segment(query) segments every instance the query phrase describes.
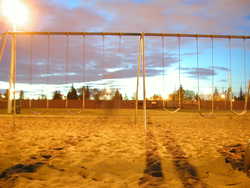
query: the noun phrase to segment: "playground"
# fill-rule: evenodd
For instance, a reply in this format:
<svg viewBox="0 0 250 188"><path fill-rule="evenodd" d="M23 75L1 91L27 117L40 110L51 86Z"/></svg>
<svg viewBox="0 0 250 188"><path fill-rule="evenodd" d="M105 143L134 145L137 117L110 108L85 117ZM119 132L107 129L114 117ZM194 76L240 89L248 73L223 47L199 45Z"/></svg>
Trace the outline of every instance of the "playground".
<svg viewBox="0 0 250 188"><path fill-rule="evenodd" d="M111 33L19 32L10 32L2 34L1 53L3 70L9 70L2 74L2 83L6 90L0 101L0 188L33 187L111 187L127 187L216 188L225 187L246 188L250 183L249 174L250 164L249 141L250 135L249 118L249 92L250 88L247 59L247 36L138 33ZM119 73L120 68L108 63L115 61L126 65L127 57L132 58L127 62L132 66L125 70L126 74ZM219 48L227 53L227 59L223 61L223 68L216 52ZM194 52L187 52L187 45L193 45ZM149 44L157 44L157 53L153 47ZM153 53L157 54L150 59L147 54ZM192 64L187 63L186 59L192 60ZM39 48L32 47L39 42ZM225 43L220 43L218 39L223 39ZM6 56L4 50L11 53ZM240 64L240 69L233 69ZM241 70L241 76L236 76ZM11 45L6 44L11 40ZM173 62L169 64L171 57Z"/></svg>

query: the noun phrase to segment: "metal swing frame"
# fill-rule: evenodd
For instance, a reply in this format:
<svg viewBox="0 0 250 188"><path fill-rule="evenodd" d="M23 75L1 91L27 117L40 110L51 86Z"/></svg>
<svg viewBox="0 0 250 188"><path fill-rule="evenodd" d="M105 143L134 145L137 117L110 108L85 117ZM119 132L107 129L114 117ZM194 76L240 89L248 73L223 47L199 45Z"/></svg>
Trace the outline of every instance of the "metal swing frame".
<svg viewBox="0 0 250 188"><path fill-rule="evenodd" d="M82 37L82 46L81 44L82 48L81 50L82 54L82 80L85 84L86 80L86 37L84 34ZM84 87L82 87L82 104L81 113L86 107L85 94Z"/></svg>
<svg viewBox="0 0 250 188"><path fill-rule="evenodd" d="M2 60L5 48L6 48L7 40L6 35L0 35L0 39L2 40L2 44L0 50L0 62L1 64Z"/></svg>
<svg viewBox="0 0 250 188"><path fill-rule="evenodd" d="M30 42L29 46L30 48L29 52L30 60L29 59L30 63L30 84L32 89L33 81L33 45L32 47L33 43L33 37L31 34L30 38ZM29 99L29 109L30 109L32 114L40 115L42 114L41 112L33 111L32 108L32 100L34 99ZM47 45L48 51L48 55L47 53L48 57L47 57L48 59L48 63L49 65L50 59L50 51L49 53L50 47L50 37L48 34L48 47ZM46 101L46 108L49 108L49 102L47 98ZM48 72L49 66L48 64L46 68L47 74ZM46 81L48 84L48 78L47 76Z"/></svg>
<svg viewBox="0 0 250 188"><path fill-rule="evenodd" d="M82 70L82 81L85 82L86 80L86 66L85 68L86 60L86 35L82 35L81 41L81 52ZM66 76L64 81L66 85L67 84L68 84L69 62L70 55L69 51L70 47L70 35L66 35L66 46L65 51L66 56L65 64L65 68ZM82 103L79 111L76 112L68 110L68 113L75 114L80 114L85 109L86 105L84 89L82 86ZM67 109L69 105L68 94L69 93L66 93L65 108Z"/></svg>
<svg viewBox="0 0 250 188"><path fill-rule="evenodd" d="M181 43L180 39L181 40L180 36L178 36L178 77L179 83L178 100L178 108L177 108L173 111L169 110L166 108L165 107L165 102L163 97L163 110L173 114L174 113L179 112L181 109L181 85L182 87L181 80ZM162 36L162 62L163 76L162 74L163 78L163 85L165 81L165 43L164 36Z"/></svg>
<svg viewBox="0 0 250 188"><path fill-rule="evenodd" d="M82 81L85 82L86 80L86 65L85 67L86 61L86 35L82 35L81 41L81 52L82 70ZM68 84L68 80L69 66L69 61L70 55L69 51L70 47L70 36L68 33L66 36L66 40L65 57L65 72L66 74L64 82L66 84ZM68 111L68 113L75 114L80 114L84 110L86 106L85 95L84 89L82 86L82 103L79 111L75 112L71 111ZM69 104L68 93L66 93L65 104L65 108L68 108Z"/></svg>
<svg viewBox="0 0 250 188"><path fill-rule="evenodd" d="M47 60L48 62L47 61L46 71L47 73L46 84L49 84L49 79L50 65L50 35L48 35L47 42L47 51L48 49L47 54ZM46 99L46 108L49 109L49 101L47 96Z"/></svg>
<svg viewBox="0 0 250 188"><path fill-rule="evenodd" d="M229 60L228 77L228 88L229 96L230 108L230 112L238 116L242 116L246 114L248 112L247 107L248 103L248 99L250 92L250 79L247 84L246 75L246 45L245 43L246 41L244 37L243 41L243 51L244 60L243 58L244 68L245 86L245 92L244 103L244 107L242 111L240 112L236 112L233 108L233 97L232 80L232 51L231 38L229 38Z"/></svg>
<svg viewBox="0 0 250 188"><path fill-rule="evenodd" d="M196 66L197 72L197 102L198 112L200 116L205 117L212 117L214 114L214 56L213 58L214 54L213 50L214 46L214 41L213 43L214 38L212 36L211 39L211 65L212 73L211 90L211 110L210 112L206 114L201 112L201 106L200 89L200 84L199 63L199 39L197 35L196 40L196 54L197 68Z"/></svg>
<svg viewBox="0 0 250 188"><path fill-rule="evenodd" d="M145 128L147 124L146 113L146 80L144 50L145 52L144 43L144 37L147 36L158 37L162 36L171 37L185 37L196 38L194 37L203 38L225 38L246 39L250 39L250 36L230 35L222 35L200 34L187 34L165 33L128 33L96 32L8 32L1 34L2 38L5 35L11 36L11 54L10 73L9 86L10 96L8 100L8 112L10 115L13 111L15 115L15 108L13 109L13 104L15 104L15 84L16 80L15 76L16 62L16 36L19 35L91 35L100 36L104 35L117 36L123 35L124 36L136 36L140 37L140 48L139 55L138 60L139 58L138 64L142 65L143 67L142 72L143 70L143 88L144 86L143 92L144 116L144 120ZM141 75L137 74L137 77ZM138 68L139 70L139 65ZM138 88L137 91L138 93ZM136 103L138 102L137 100Z"/></svg>

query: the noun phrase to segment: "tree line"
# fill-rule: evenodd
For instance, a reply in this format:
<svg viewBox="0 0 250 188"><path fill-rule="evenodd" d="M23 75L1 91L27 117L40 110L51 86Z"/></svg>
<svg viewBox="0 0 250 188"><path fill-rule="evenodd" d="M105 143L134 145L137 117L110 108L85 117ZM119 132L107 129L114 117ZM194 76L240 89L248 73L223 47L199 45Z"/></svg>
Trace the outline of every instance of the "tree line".
<svg viewBox="0 0 250 188"><path fill-rule="evenodd" d="M112 90L102 89L94 88L92 89L87 86L79 89L74 88L74 86L72 85L66 96L68 100L76 100L80 99L89 100L101 100L105 99L114 100L121 100L123 99L122 95L119 91L118 89ZM58 90L56 91L54 91L52 99L55 100L62 100L63 98L63 94Z"/></svg>
<svg viewBox="0 0 250 188"><path fill-rule="evenodd" d="M181 101L188 100L198 100L199 97L202 98L202 97L198 96L193 90L184 90L182 86L183 85L181 85L178 90L175 91L168 96L168 100L177 101L180 99ZM230 94L231 96L232 89L228 88L227 90L223 90L222 92L219 92L218 88L215 87L214 90L213 94L209 94L211 95L209 96L213 95L213 97L215 101L228 100L230 99ZM233 100L242 101L240 100L245 100L245 95L242 88L241 86L238 96L233 96ZM155 94L149 99L154 100L163 100L163 98L162 96L158 94Z"/></svg>
<svg viewBox="0 0 250 188"><path fill-rule="evenodd" d="M85 86L77 89L72 85L66 95L67 99L72 100L83 100L81 99L90 100L124 100L122 99L128 100L127 96L123 97L119 90L120 89L114 89L110 90L106 89L90 88L89 86ZM168 100L177 101L181 98L181 101L188 100L197 100L199 96L193 91L191 90L184 90L182 86L183 85L181 85L178 90L175 91L168 96ZM230 98L230 93L232 92L230 88L221 92L215 87L213 95L215 101L225 100L229 100ZM53 92L52 99L55 100L63 100L64 96L59 90L57 90ZM241 86L238 96L234 96L233 99L236 100L240 101L245 99L245 95ZM8 99L9 97L9 91L8 88L4 94L0 94L0 99ZM152 100L163 100L162 96L158 94L154 94L151 98L148 99ZM24 91L21 90L18 99L24 99ZM44 95L42 95L38 98L41 99L46 100L48 96ZM135 96L131 98L135 101Z"/></svg>

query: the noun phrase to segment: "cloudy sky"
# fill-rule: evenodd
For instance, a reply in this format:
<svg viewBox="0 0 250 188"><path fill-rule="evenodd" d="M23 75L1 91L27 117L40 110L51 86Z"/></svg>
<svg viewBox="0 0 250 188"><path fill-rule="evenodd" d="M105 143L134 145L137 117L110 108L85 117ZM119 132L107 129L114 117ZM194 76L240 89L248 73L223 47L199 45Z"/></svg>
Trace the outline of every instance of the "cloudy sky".
<svg viewBox="0 0 250 188"><path fill-rule="evenodd" d="M145 32L168 33L190 33L244 35L250 35L250 0L244 0L110 0L23 0L30 10L28 23L17 30L22 31L64 31L77 32L81 31L94 32ZM27 95L37 93L47 94L56 89L60 89L73 83L77 87L84 85L89 85L93 87L109 87L118 88L129 96L134 96L136 81L135 77L137 69L138 53L138 37L126 36L118 37L102 36L49 36L19 36L17 40L17 78L18 88L27 91ZM147 79L147 90L148 96L155 94L161 94L165 97L179 86L179 62L181 67L180 81L185 89L197 90L197 75L200 74L200 85L201 93L210 93L213 79L216 87L222 90L228 88L229 56L229 39L199 39L198 46L199 67L197 67L197 42L195 38L145 37L145 48ZM244 86L246 80L250 79L250 53L250 40L233 39L231 43L231 64L233 86L235 91ZM5 89L7 85L9 66L9 45L8 43L0 68L0 89ZM11 27L4 16L0 15L0 32L10 31Z"/></svg>

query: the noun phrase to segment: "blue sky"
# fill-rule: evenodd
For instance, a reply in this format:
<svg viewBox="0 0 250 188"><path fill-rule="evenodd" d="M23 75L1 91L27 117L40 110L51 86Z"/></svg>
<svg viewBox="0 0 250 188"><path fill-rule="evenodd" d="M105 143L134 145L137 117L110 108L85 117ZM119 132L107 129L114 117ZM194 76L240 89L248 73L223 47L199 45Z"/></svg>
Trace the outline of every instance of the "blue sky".
<svg viewBox="0 0 250 188"><path fill-rule="evenodd" d="M81 5L81 1L79 0L69 0L71 1L63 0L65 1L59 0L52 0L51 2L58 6L58 5L61 6L63 5L64 6L67 8L71 8L72 9L76 8Z"/></svg>
<svg viewBox="0 0 250 188"><path fill-rule="evenodd" d="M30 20L28 24L17 29L21 31L57 31L140 32L178 33L197 33L220 34L250 35L250 1L246 0L168 0L108 0L104 1L98 0L24 0L30 10ZM67 53L67 41L66 37L51 36L50 61L47 57L48 47L47 37L34 36L32 42L32 59L30 55L30 37L18 37L17 83L23 84L18 88L25 88L27 94L36 93L36 97L42 89L51 92L56 87L64 91L67 84L68 88L73 82L76 87L83 85L90 85L94 87L116 87L129 96L133 96L135 89L135 75L137 67L138 51L138 38L134 37L87 37L83 39L79 37L69 37L69 49ZM216 87L221 91L228 86L229 51L228 44L228 39L214 39L214 66L212 71L211 56L211 39L199 39L199 69L197 69L196 39L181 38L181 83L185 89L197 90L197 70L200 76L201 93L208 94L211 90L211 80L214 79ZM164 52L164 69L162 65L162 37L147 37L146 41L147 85L148 96L155 94L167 95L179 87L178 74L178 39L168 37L164 38L165 47ZM250 67L249 58L250 42L246 40L246 51L244 52L242 40L232 40L232 64L233 86L235 91L244 86L245 81L250 79ZM8 80L9 46L5 50L3 62L0 66L0 90L7 87L6 80ZM5 18L0 14L0 32L9 31L10 27ZM82 52L84 41L86 46L84 59ZM246 64L244 64L244 53L246 54L245 59ZM68 52L68 64L66 61Z"/></svg>

